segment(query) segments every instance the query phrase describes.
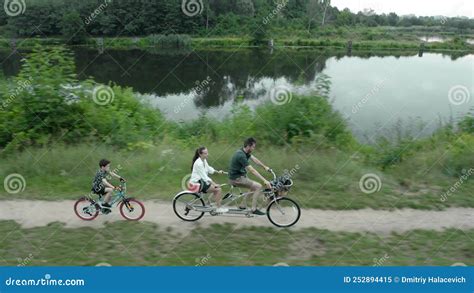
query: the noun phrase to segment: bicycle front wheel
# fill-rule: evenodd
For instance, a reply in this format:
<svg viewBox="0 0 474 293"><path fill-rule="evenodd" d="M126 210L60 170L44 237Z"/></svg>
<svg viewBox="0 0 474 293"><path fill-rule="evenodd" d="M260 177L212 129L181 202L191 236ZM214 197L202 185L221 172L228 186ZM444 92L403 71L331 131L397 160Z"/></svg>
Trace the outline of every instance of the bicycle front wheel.
<svg viewBox="0 0 474 293"><path fill-rule="evenodd" d="M200 207L204 207L205 205L204 200L197 195L193 193L183 193L175 198L173 202L173 209L176 215L181 219L185 221L198 221L205 213L201 211L197 211L193 208Z"/></svg>
<svg viewBox="0 0 474 293"><path fill-rule="evenodd" d="M279 198L270 203L267 209L267 217L271 223L278 227L289 227L295 224L299 220L301 213L300 207L294 200L287 198Z"/></svg>
<svg viewBox="0 0 474 293"><path fill-rule="evenodd" d="M139 201L135 199L129 198L127 198L122 201L119 208L120 210L121 215L126 219L132 221L137 221L141 219L145 214L145 208L143 204Z"/></svg>

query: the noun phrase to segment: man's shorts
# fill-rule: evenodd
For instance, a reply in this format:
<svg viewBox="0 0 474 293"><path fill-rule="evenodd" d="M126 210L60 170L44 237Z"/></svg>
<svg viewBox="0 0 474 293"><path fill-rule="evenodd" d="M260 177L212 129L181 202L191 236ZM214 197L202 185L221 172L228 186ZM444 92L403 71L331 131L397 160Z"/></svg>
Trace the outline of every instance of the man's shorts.
<svg viewBox="0 0 474 293"><path fill-rule="evenodd" d="M235 186L237 187L241 187L251 189L255 186L258 185L258 182L252 180L245 176L241 176L236 179L231 179L229 180L230 184Z"/></svg>

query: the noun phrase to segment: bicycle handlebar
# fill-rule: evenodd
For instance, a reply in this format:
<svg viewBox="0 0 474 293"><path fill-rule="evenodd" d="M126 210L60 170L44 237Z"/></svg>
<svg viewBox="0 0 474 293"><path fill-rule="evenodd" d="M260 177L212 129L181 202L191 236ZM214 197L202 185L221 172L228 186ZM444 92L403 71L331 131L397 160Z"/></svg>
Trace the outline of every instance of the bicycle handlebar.
<svg viewBox="0 0 474 293"><path fill-rule="evenodd" d="M273 175L273 180L276 180L277 177L274 171L270 168L268 171L269 172Z"/></svg>

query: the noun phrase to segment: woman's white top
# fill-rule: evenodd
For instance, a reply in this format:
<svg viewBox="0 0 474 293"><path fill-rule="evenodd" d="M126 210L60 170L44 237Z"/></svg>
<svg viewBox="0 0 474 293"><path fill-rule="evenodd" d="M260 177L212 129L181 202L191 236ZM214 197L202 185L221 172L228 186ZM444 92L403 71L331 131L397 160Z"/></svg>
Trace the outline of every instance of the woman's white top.
<svg viewBox="0 0 474 293"><path fill-rule="evenodd" d="M194 183L198 183L200 179L204 180L205 182L210 183L212 179L207 175L212 174L213 174L217 171L207 163L207 160L199 158L194 162L191 176L190 181Z"/></svg>

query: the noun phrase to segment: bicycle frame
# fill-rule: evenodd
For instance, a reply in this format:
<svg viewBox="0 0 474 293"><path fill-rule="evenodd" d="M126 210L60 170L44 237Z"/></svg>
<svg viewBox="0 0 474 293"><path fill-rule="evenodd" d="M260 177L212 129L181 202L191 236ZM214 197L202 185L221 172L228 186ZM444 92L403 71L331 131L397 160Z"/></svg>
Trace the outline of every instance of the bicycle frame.
<svg viewBox="0 0 474 293"><path fill-rule="evenodd" d="M121 190L115 191L114 190L113 195L110 204L112 207L114 204L118 204L117 205L123 200L126 198L126 184L127 183L123 182L120 184ZM101 195L98 195L99 198L97 202L103 204L104 203L103 198L105 196ZM95 203L96 201L91 196L96 194L92 193L91 192L90 197L93 203Z"/></svg>
<svg viewBox="0 0 474 293"><path fill-rule="evenodd" d="M203 212L208 212L212 213L215 209L211 207L211 198L212 194L199 192L198 193L187 191L182 191L175 196L175 198L184 193L191 193L197 195L198 197L192 201L188 203L189 207L188 208L192 210ZM253 191L245 192L244 193L240 192L240 188L231 186L229 193L230 195L225 199L223 199L222 207L228 207L232 203L246 197L253 193ZM235 209L229 209L228 214L243 214L249 216L250 214L250 210L246 209L247 210ZM267 197L273 199L267 203L269 204L273 201L281 197L272 196L274 198L267 194L273 193L273 191L264 190L260 191ZM206 206L202 207L193 205L200 199L205 201ZM235 187L239 189L239 194L234 194ZM224 186L227 184L223 184L220 186Z"/></svg>

